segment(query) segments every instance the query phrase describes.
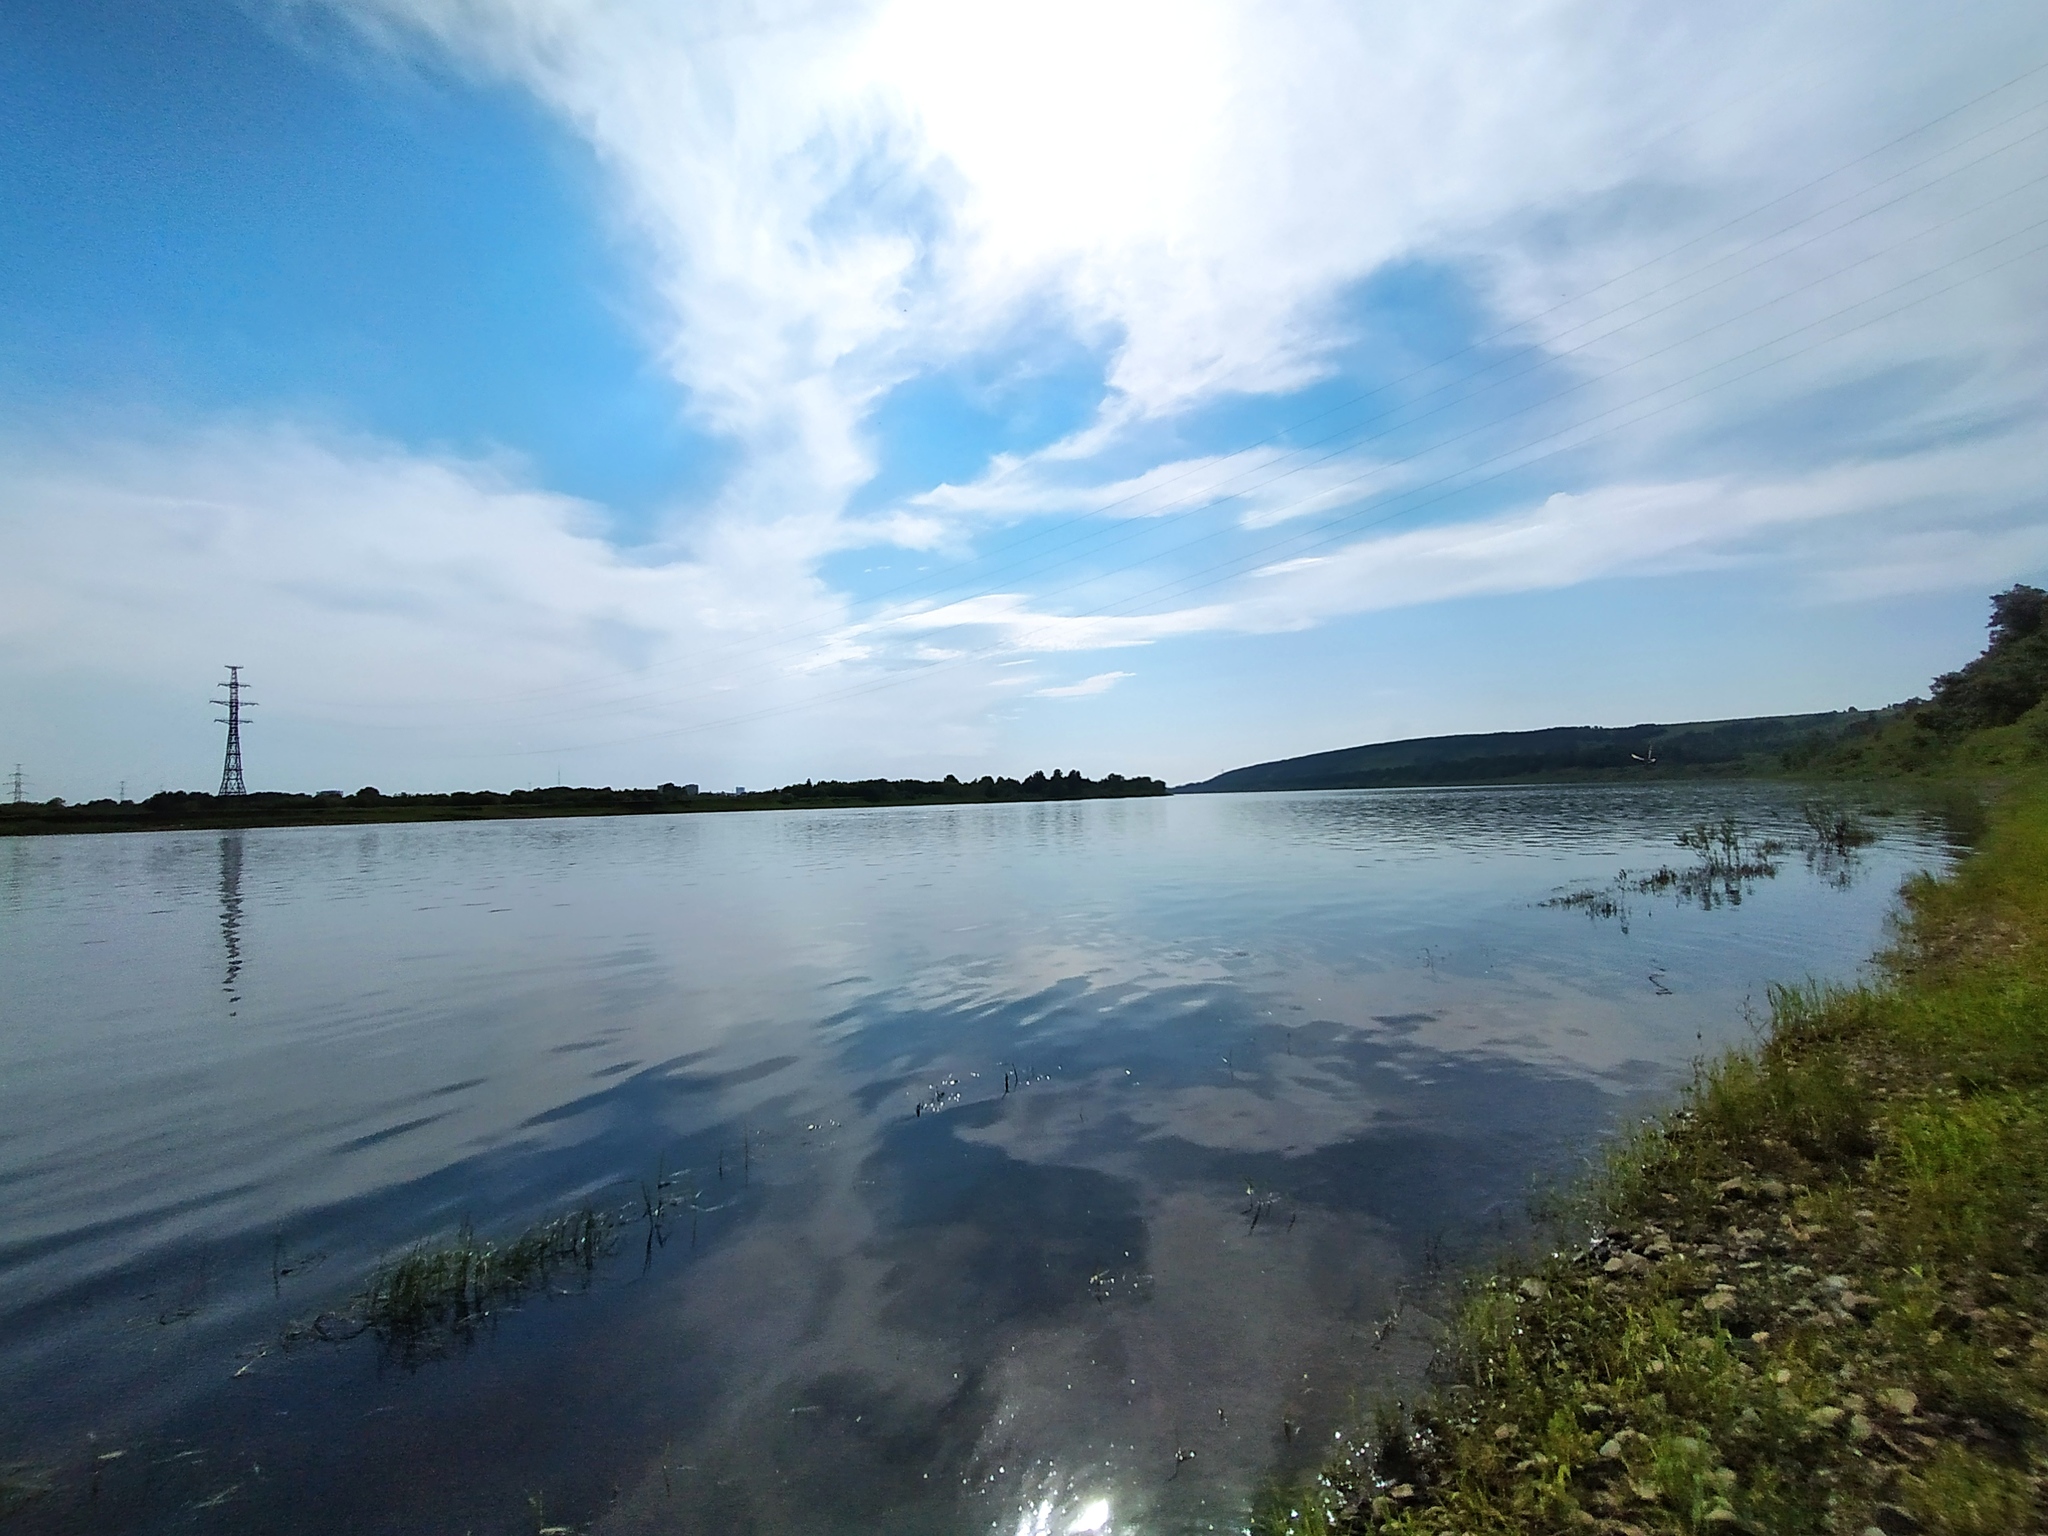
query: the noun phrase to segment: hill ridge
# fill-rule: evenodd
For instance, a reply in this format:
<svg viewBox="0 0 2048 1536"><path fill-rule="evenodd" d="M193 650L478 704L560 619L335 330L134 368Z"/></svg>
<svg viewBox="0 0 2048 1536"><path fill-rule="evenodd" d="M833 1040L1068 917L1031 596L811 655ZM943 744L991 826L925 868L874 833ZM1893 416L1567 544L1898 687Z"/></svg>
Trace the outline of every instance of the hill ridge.
<svg viewBox="0 0 2048 1536"><path fill-rule="evenodd" d="M1792 768L1822 749L1849 737L1875 733L1900 710L1896 707L1614 726L1565 725L1518 731L1419 737L1349 747L1247 765L1175 789L1176 794L1473 784L1568 779L1719 775Z"/></svg>

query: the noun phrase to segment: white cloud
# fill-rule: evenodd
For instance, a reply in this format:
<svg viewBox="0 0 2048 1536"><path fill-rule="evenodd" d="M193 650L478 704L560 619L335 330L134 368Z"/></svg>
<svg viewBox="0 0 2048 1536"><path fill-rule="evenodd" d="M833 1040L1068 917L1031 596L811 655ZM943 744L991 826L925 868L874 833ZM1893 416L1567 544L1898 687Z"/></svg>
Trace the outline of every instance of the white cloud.
<svg viewBox="0 0 2048 1536"><path fill-rule="evenodd" d="M1560 589L1599 580L1771 563L1805 569L1814 588L1833 597L1976 586L2038 567L2048 555L2048 529L2040 522L2036 436L2027 430L1984 441L1883 460L1851 461L1801 475L1626 483L1552 496L1493 516L1362 538L1330 539L1331 549L1187 584L1186 592L1221 589L1211 602L1139 613L1063 615L1037 607L1023 594L990 595L891 615L873 628L993 630L1004 650L1104 650L1200 633L1298 630L1341 616L1471 597Z"/></svg>
<svg viewBox="0 0 2048 1536"><path fill-rule="evenodd" d="M1003 635L1002 649L1050 652L1100 650L1147 644L1163 638L1228 628L1231 609L1225 604L1136 616L1064 615L1031 609L1024 594L986 594L953 603L901 612L851 627L843 634L850 636L903 631L926 632L965 629L995 629Z"/></svg>
<svg viewBox="0 0 2048 1536"><path fill-rule="evenodd" d="M1034 691L1033 696L1037 697L1061 699L1087 697L1105 693L1122 680L1136 675L1127 671L1111 671L1093 675L1071 685L1043 687Z"/></svg>
<svg viewBox="0 0 2048 1536"><path fill-rule="evenodd" d="M2027 575L2048 571L2048 521L2035 521L2013 526L1983 528L1954 526L1892 531L1859 548L1848 562L1824 574L1821 591L1836 600L1857 600L1950 590L1992 591L2009 583L2016 574Z"/></svg>
<svg viewBox="0 0 2048 1536"><path fill-rule="evenodd" d="M1414 475L1369 456L1341 449L1314 452L1307 458L1265 444L1242 452L1170 461L1125 479L1101 483L1076 478L1071 469L1050 455L996 456L983 476L966 485L945 484L907 498L907 510L952 518L1010 519L1049 514L1090 514L1120 519L1151 519L1191 513L1221 505L1233 510L1240 527L1260 529L1309 514L1331 510L1398 487Z"/></svg>
<svg viewBox="0 0 2048 1536"><path fill-rule="evenodd" d="M1051 287L1081 322L1121 335L1114 385L1152 411L1225 390L1271 391L1314 377L1343 333L1327 307L1343 287L1391 260L1452 250L1483 262L1510 317L1551 307L1559 279L1594 280L1682 217L1744 203L1942 109L2048 37L2022 10L1937 18L1896 6L1879 27L1861 5L1679 7L1468 1L1410 8L1311 3L1279 8L1187 0L958 5L939 0L787 7L625 0L599 9L566 0L378 0L374 9L533 89L604 153L654 250L677 317L671 360L717 418L736 426L786 423L792 386L809 381L820 417L856 415L868 392L907 366L973 341L1012 304ZM1597 201L1642 186L1663 193L1622 211ZM1778 211L1795 215L1842 192L1837 182ZM1756 232L1747 226L1692 253L1709 257ZM1803 60L1790 76L1771 78L1771 58Z"/></svg>

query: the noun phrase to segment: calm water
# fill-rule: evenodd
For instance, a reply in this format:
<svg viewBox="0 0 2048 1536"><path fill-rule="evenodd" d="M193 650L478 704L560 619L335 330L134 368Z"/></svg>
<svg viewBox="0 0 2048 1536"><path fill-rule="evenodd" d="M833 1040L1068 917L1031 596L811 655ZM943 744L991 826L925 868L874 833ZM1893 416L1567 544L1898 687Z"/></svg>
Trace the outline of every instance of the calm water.
<svg viewBox="0 0 2048 1536"><path fill-rule="evenodd" d="M1813 870L1796 853L1734 906L1631 899L1626 923L1538 905L1559 889L1684 860L1673 833L1706 816L1792 835L1791 792L1747 785L1430 791L21 840L0 848L0 1461L35 1465L53 1488L16 1521L22 1530L531 1532L540 1521L602 1532L1232 1530L1259 1479L1325 1454L1355 1392L1414 1369L1423 1347L1413 1311L1384 1327L1438 1255L1475 1256L1513 1230L1533 1181L1571 1167L1610 1125L1667 1094L1699 1052L1741 1038L1770 981L1851 976L1879 943L1899 880L1946 857L1932 828L1903 816L1849 870ZM372 1338L279 1350L282 1326L344 1301L384 1253L467 1220L495 1234L589 1201L623 1203L660 1170L698 1181L698 1215L627 1233L587 1282L564 1280L437 1358L399 1359Z"/></svg>

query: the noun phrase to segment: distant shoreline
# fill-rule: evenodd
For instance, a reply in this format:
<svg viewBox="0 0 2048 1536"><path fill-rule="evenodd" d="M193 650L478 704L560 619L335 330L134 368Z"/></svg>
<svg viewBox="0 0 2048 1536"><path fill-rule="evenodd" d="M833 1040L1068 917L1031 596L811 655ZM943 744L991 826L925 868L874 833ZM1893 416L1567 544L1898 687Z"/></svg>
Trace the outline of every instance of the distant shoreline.
<svg viewBox="0 0 2048 1536"><path fill-rule="evenodd" d="M665 784L653 789L570 788L387 795L368 788L350 795L261 793L230 797L172 790L142 801L36 802L0 806L0 836L9 836L493 820L960 804L1038 803L1079 800L1160 797L1170 792L1161 779L1110 774L1098 781L1058 771L1022 779L817 781L754 792L701 793L692 786Z"/></svg>
<svg viewBox="0 0 2048 1536"><path fill-rule="evenodd" d="M1174 788L1174 793L1203 793L1469 786L1516 783L1623 782L1659 777L1736 778L1798 774L1837 747L1871 739L1911 706L1894 706L1887 709L1644 724L1628 727L1561 726L1535 730L1413 738L1358 746L1253 764Z"/></svg>

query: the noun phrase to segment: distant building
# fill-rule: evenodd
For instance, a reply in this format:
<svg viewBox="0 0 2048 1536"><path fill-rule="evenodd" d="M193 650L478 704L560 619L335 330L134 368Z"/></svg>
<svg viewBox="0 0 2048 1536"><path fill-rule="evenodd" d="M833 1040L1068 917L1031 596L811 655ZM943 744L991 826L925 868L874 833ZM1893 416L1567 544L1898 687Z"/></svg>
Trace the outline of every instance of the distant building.
<svg viewBox="0 0 2048 1536"><path fill-rule="evenodd" d="M748 792L745 786L735 786L733 793L738 794L744 794Z"/></svg>
<svg viewBox="0 0 2048 1536"><path fill-rule="evenodd" d="M317 792L317 798L345 798L345 792L337 788L332 789L323 789Z"/></svg>

